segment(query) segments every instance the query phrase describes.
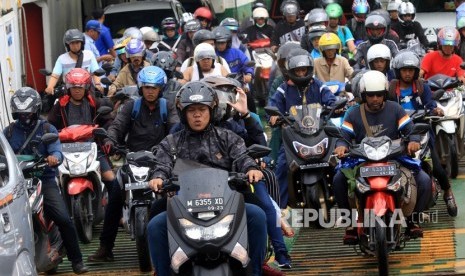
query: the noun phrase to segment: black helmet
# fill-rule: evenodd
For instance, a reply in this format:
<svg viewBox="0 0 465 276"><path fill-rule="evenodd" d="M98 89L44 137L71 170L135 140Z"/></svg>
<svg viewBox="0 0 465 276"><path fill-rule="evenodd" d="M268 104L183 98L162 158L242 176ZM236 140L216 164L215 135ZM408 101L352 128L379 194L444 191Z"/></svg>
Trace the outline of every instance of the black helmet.
<svg viewBox="0 0 465 276"><path fill-rule="evenodd" d="M375 44L379 43L384 39L387 34L388 29L387 24L387 23L384 17L380 15L373 14L368 16L365 21L365 27L368 39L371 43L371 44ZM383 32L379 35L374 35L371 31L371 29L383 29Z"/></svg>
<svg viewBox="0 0 465 276"><path fill-rule="evenodd" d="M263 8L267 9L267 8L264 2L259 1L255 1L252 5L252 12L257 8Z"/></svg>
<svg viewBox="0 0 465 276"><path fill-rule="evenodd" d="M289 53L286 59L285 67L287 71L288 77L292 80L294 84L300 88L303 88L303 86L307 86L309 81L312 79L314 66L313 60L309 55L308 51L301 49L292 49ZM294 69L301 67L307 67L308 69L306 75L302 77L297 76Z"/></svg>
<svg viewBox="0 0 465 276"><path fill-rule="evenodd" d="M176 70L177 61L175 60L173 52L164 51L160 51L153 55L153 56L151 60L152 65L159 67L164 70L166 75L170 80L173 76L173 72Z"/></svg>
<svg viewBox="0 0 465 276"><path fill-rule="evenodd" d="M171 17L167 17L161 21L161 26L162 30L164 30L168 28L176 29L177 27L177 20L175 18Z"/></svg>
<svg viewBox="0 0 465 276"><path fill-rule="evenodd" d="M215 36L214 35L211 31L203 29L198 31L194 34L194 35L192 40L194 45L195 46L199 45L199 44L208 40L215 40Z"/></svg>
<svg viewBox="0 0 465 276"><path fill-rule="evenodd" d="M396 79L400 79L400 69L405 68L412 68L415 70L414 79L418 79L420 70L420 60L419 56L415 53L409 50L405 49L406 50L399 51L399 52L394 59L392 65L396 75Z"/></svg>
<svg viewBox="0 0 465 276"><path fill-rule="evenodd" d="M290 51L294 49L301 49L300 42L289 41L284 44L285 45L280 46L276 55L277 59L277 64L279 68L283 74L283 75L287 80L287 71L285 66L285 62L287 57L288 56Z"/></svg>
<svg viewBox="0 0 465 276"><path fill-rule="evenodd" d="M41 97L37 91L30 87L22 87L15 92L11 98L10 102L11 106L12 117L16 120L20 119L20 114L30 114L26 121L20 122L26 125L33 125L39 118L42 105Z"/></svg>
<svg viewBox="0 0 465 276"><path fill-rule="evenodd" d="M241 86L240 82L234 79L221 76L210 76L201 80L211 86L216 92L219 101L217 110L215 113L215 122L218 122L226 120L233 116L232 111L232 107L227 103L235 103L237 93L236 89Z"/></svg>
<svg viewBox="0 0 465 276"><path fill-rule="evenodd" d="M66 49L69 53L70 49L69 44L74 41L80 41L81 43L81 47L80 51L84 50L85 38L84 34L80 31L77 29L70 29L66 31L63 38L63 42ZM80 52L76 53L74 54L80 54L78 53Z"/></svg>
<svg viewBox="0 0 465 276"><path fill-rule="evenodd" d="M196 104L202 104L206 105L210 107L210 122L212 122L214 118L214 114L216 114L216 110L219 102L218 97L214 89L210 87L207 83L200 81L194 81L186 83L184 86L183 85L177 94L175 103L180 119L182 123L187 125L186 114L185 116L186 109L189 105Z"/></svg>
<svg viewBox="0 0 465 276"><path fill-rule="evenodd" d="M213 33L215 38L215 42L227 42L228 44L228 48L230 48L232 40L232 35L231 31L227 28L223 26L218 26L212 30Z"/></svg>

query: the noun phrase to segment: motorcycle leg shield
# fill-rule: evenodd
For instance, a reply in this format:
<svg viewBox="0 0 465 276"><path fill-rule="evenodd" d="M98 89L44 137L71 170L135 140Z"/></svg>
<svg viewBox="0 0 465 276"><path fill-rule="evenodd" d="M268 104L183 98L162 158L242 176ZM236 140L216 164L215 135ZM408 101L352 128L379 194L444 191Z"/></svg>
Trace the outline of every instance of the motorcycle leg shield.
<svg viewBox="0 0 465 276"><path fill-rule="evenodd" d="M83 178L72 178L68 183L67 187L67 191L69 195L76 195L82 193L84 190L89 189L94 193L94 189L93 184L89 179Z"/></svg>

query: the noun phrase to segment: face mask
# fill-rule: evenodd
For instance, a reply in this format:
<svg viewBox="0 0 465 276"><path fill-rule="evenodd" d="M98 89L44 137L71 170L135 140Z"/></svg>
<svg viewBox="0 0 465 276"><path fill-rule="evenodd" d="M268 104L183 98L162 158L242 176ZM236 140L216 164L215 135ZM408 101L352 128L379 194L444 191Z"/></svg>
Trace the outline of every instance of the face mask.
<svg viewBox="0 0 465 276"><path fill-rule="evenodd" d="M265 23L263 24L256 24L256 26L261 28L262 27L266 24Z"/></svg>

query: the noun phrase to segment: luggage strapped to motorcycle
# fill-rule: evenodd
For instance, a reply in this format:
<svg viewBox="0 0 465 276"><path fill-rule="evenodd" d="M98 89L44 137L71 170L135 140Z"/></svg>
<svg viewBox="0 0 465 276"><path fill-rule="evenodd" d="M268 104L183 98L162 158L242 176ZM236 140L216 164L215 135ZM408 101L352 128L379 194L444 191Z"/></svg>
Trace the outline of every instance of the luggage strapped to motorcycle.
<svg viewBox="0 0 465 276"><path fill-rule="evenodd" d="M167 101L165 98L159 98L160 117L162 121L163 124L166 124L168 120ZM138 117L142 103L142 98L139 98L134 101L133 108L131 114L131 120L135 121Z"/></svg>

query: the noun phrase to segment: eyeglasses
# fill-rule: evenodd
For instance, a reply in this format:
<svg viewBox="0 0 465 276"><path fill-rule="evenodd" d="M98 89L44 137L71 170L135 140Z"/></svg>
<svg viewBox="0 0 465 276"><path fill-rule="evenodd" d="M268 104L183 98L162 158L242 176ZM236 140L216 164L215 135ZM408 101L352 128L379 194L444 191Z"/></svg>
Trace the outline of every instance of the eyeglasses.
<svg viewBox="0 0 465 276"><path fill-rule="evenodd" d="M379 98L384 97L385 93L386 92L378 92L374 93L366 93L366 96L370 98L374 97L378 97Z"/></svg>

